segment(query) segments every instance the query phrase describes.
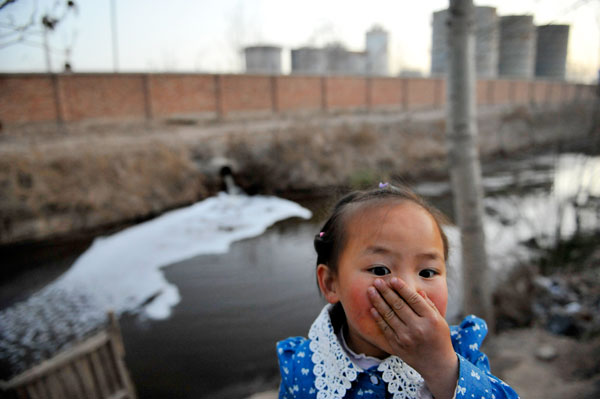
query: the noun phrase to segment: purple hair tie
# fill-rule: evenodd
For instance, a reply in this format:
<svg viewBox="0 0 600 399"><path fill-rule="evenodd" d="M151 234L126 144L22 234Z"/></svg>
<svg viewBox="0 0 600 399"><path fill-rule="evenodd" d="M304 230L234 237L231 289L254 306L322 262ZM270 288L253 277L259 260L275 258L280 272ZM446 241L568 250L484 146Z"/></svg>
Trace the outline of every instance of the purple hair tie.
<svg viewBox="0 0 600 399"><path fill-rule="evenodd" d="M382 182L379 183L379 188L385 188L389 186L389 183L387 182L384 183Z"/></svg>
<svg viewBox="0 0 600 399"><path fill-rule="evenodd" d="M319 234L319 238L320 236L321 238L324 236L324 232L320 232Z"/></svg>

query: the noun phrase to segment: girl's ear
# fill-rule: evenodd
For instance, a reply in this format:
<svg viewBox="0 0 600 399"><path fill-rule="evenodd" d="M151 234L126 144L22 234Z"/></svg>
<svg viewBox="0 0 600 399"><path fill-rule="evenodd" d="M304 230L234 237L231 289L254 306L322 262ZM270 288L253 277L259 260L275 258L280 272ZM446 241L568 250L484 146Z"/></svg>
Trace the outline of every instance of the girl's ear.
<svg viewBox="0 0 600 399"><path fill-rule="evenodd" d="M320 290L325 298L328 302L334 304L339 302L337 279L335 273L327 266L323 264L319 264L317 268L317 278Z"/></svg>

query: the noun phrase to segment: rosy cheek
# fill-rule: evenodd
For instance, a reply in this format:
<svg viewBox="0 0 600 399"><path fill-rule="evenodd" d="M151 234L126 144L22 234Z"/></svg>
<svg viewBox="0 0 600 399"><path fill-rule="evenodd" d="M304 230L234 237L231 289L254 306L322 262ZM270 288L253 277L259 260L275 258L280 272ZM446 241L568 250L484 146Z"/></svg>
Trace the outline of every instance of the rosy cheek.
<svg viewBox="0 0 600 399"><path fill-rule="evenodd" d="M441 315L445 317L446 313L447 303L447 293L445 292L441 292L433 295L428 294L428 296L434 304L440 313Z"/></svg>
<svg viewBox="0 0 600 399"><path fill-rule="evenodd" d="M370 300L367 295L367 288L361 285L353 287L350 292L350 296L351 304L354 315L357 319L362 319L369 315L369 310L371 306Z"/></svg>
<svg viewBox="0 0 600 399"><path fill-rule="evenodd" d="M368 284L360 283L356 282L350 286L347 292L344 305L345 310L350 321L359 325L354 326L359 329L361 324L362 326L369 317L369 310L371 306L367 293Z"/></svg>

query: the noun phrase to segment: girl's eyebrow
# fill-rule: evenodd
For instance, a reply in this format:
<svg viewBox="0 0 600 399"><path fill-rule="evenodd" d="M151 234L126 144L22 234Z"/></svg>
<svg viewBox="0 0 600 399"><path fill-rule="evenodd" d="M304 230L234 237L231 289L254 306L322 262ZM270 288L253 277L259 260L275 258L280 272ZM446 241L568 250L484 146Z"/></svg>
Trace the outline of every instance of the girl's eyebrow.
<svg viewBox="0 0 600 399"><path fill-rule="evenodd" d="M372 254L381 255L391 255L400 256L395 251L386 247L374 245L375 246L369 246L362 252L368 255ZM443 260L443 256L436 251L432 250L417 255L417 257L435 260Z"/></svg>
<svg viewBox="0 0 600 399"><path fill-rule="evenodd" d="M385 247L379 246L368 246L363 252L366 254L382 254L386 255L392 253L393 253L393 251Z"/></svg>
<svg viewBox="0 0 600 399"><path fill-rule="evenodd" d="M442 256L436 251L430 251L432 252L428 252L420 254L417 256L423 258L435 260L443 260L443 256Z"/></svg>

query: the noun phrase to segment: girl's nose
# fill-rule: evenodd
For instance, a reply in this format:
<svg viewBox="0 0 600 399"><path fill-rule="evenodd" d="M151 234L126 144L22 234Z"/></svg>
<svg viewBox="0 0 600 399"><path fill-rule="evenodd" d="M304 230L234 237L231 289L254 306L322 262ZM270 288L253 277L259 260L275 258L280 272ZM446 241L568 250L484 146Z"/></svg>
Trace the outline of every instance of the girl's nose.
<svg viewBox="0 0 600 399"><path fill-rule="evenodd" d="M417 279L412 276L408 274L399 274L395 276L406 284L410 289L414 291L418 291L420 288L418 279Z"/></svg>

